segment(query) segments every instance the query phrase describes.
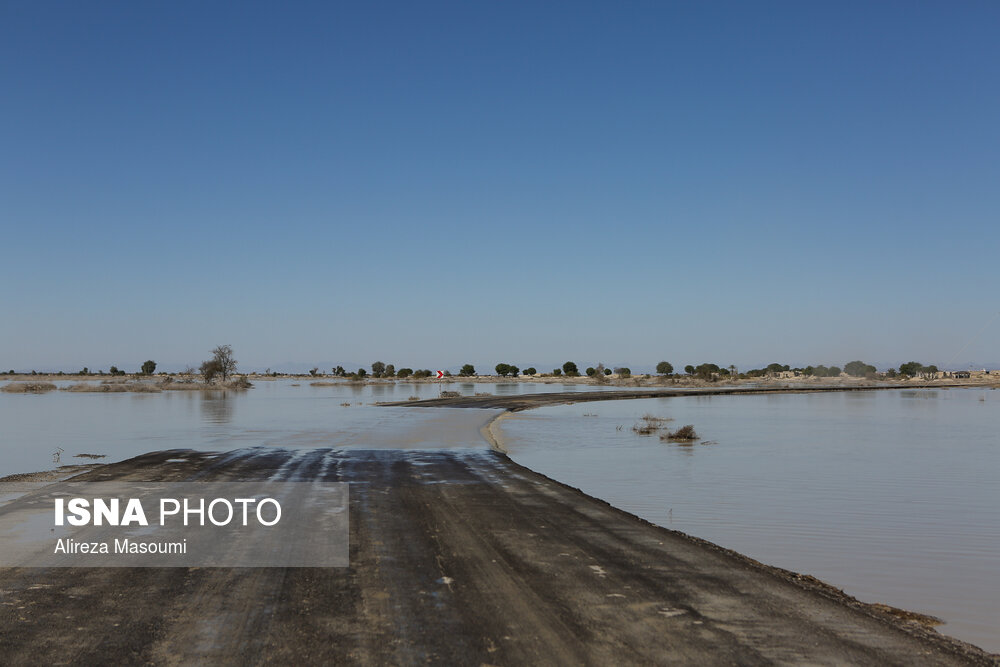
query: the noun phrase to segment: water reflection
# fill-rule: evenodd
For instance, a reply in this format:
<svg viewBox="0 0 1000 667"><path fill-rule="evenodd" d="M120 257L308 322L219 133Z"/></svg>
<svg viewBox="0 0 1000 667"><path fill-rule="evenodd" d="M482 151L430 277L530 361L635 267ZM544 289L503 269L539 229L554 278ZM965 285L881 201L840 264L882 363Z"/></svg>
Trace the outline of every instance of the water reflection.
<svg viewBox="0 0 1000 667"><path fill-rule="evenodd" d="M387 398L391 398L395 391L397 385L393 384L375 384L370 386L372 397L378 400L383 400Z"/></svg>
<svg viewBox="0 0 1000 667"><path fill-rule="evenodd" d="M233 418L235 401L230 398L229 392L225 391L206 391L201 393L201 408L204 421L216 424L223 424L232 422Z"/></svg>

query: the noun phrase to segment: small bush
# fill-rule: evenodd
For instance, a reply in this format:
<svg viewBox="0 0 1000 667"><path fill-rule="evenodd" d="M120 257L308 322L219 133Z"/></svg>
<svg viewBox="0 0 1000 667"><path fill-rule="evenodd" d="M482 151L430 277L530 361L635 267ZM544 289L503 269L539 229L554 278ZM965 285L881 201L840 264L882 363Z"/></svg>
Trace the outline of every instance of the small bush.
<svg viewBox="0 0 1000 667"><path fill-rule="evenodd" d="M696 432L693 425L685 425L675 431L662 435L661 439L665 441L691 441L696 440L700 437Z"/></svg>
<svg viewBox="0 0 1000 667"><path fill-rule="evenodd" d="M632 428L633 432L642 435L650 435L664 428L664 424L673 420L670 418L660 417L647 413L641 418L641 422L636 424Z"/></svg>
<svg viewBox="0 0 1000 667"><path fill-rule="evenodd" d="M441 391L439 396L442 398L452 398L461 396L460 392L454 391Z"/></svg>
<svg viewBox="0 0 1000 667"><path fill-rule="evenodd" d="M476 391L475 396L480 397L493 396L491 395L494 395L489 392L477 392Z"/></svg>
<svg viewBox="0 0 1000 667"><path fill-rule="evenodd" d="M407 401L415 401L420 400L420 397L415 395L408 397Z"/></svg>

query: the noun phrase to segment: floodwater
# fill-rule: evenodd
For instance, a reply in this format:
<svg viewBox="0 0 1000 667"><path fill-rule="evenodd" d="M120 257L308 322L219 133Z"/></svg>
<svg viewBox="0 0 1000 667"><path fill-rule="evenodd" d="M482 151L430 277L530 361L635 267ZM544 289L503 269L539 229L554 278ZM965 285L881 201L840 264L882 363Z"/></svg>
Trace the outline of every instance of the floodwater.
<svg viewBox="0 0 1000 667"><path fill-rule="evenodd" d="M513 460L658 524L707 539L773 565L816 576L860 598L935 615L948 621L940 630L993 651L1000 651L1000 466L1000 391L961 389L665 398L600 402L540 408L501 420L499 429ZM223 451L249 447L314 448L483 448L480 428L501 411L451 408L376 407L375 402L437 397L441 390L497 394L595 390L593 386L523 383L396 384L312 386L310 379L257 381L251 390L201 392L0 394L0 476L89 461L75 454L105 455L104 463L166 448ZM672 418L666 429L692 423L702 438L691 444L662 442L657 435L639 436L631 428L646 414Z"/></svg>
<svg viewBox="0 0 1000 667"><path fill-rule="evenodd" d="M86 393L54 391L43 394L0 394L0 476L51 469L59 465L91 462L77 454L105 455L101 462L114 462L152 451L171 449L226 451L244 447L333 448L457 448L485 446L480 430L499 410L440 408L377 407L376 402L406 401L409 397L434 398L442 391L456 391L468 396L476 393L511 394L594 389L574 384L515 383L477 384L467 382L362 384L337 381L331 386L314 386L309 378L290 380L255 380L253 388L245 391L166 391L158 393ZM69 380L53 383L60 387L79 383Z"/></svg>
<svg viewBox="0 0 1000 667"><path fill-rule="evenodd" d="M959 389L665 398L602 402L540 408L501 420L499 430L513 460L655 523L715 542L764 562L817 577L867 602L881 602L945 619L940 631L1000 653L1000 402L1000 390ZM642 436L631 430L644 414L675 419L664 425L667 430L692 423L701 439L689 444L662 441L657 434Z"/></svg>

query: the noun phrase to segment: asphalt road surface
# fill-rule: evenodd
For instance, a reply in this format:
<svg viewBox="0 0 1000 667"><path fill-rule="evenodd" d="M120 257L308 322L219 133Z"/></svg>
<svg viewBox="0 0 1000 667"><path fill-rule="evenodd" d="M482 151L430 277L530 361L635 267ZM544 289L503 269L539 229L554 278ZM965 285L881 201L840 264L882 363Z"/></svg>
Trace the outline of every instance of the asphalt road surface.
<svg viewBox="0 0 1000 667"><path fill-rule="evenodd" d="M213 455L188 451L159 452L96 468L78 480L198 480L318 479L350 482L350 568L0 569L0 663L7 665L70 664L437 664L488 665L559 664L697 664L930 665L999 664L995 657L859 602L809 578L771 568L711 544L652 525L513 463L504 454L483 450L416 451L313 451L297 456L285 450L253 449Z"/></svg>

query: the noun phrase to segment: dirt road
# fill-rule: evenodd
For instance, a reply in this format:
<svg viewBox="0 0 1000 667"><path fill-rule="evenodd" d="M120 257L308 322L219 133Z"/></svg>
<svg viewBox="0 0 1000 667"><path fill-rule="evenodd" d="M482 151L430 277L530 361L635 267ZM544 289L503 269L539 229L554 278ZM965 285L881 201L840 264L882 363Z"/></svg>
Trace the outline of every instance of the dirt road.
<svg viewBox="0 0 1000 667"><path fill-rule="evenodd" d="M351 483L351 567L335 569L11 569L0 571L0 662L6 665L69 664L425 664L788 664L929 665L998 664L992 656L913 624L903 623L812 581L759 564L710 544L647 523L517 465L501 454L487 450L411 451L311 451L297 458L285 450L255 449L216 455L178 450L147 455L87 472L86 479L179 480L318 479Z"/></svg>

